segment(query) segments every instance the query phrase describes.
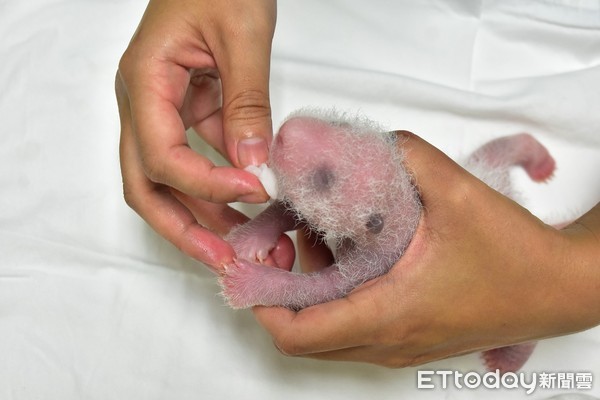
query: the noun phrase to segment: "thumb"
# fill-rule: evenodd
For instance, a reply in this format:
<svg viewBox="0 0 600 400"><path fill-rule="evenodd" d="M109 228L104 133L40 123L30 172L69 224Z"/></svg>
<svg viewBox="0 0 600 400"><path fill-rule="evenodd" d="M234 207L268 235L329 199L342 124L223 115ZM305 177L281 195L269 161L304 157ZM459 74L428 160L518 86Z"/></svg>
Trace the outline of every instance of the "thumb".
<svg viewBox="0 0 600 400"><path fill-rule="evenodd" d="M223 100L223 118L224 140L227 151L231 161L236 167L244 167L250 165L258 165L267 161L272 135L271 111L269 95L269 83L271 48L274 25L274 20L272 28L269 24L254 24L251 29L242 29L243 32L237 35L236 40L225 43L219 67L219 72L222 80Z"/></svg>
<svg viewBox="0 0 600 400"><path fill-rule="evenodd" d="M454 161L440 150L420 137L408 131L395 131L399 138L398 143L403 152L406 167L412 175L416 185L424 204L432 204L437 197L437 193L457 193L461 191L456 189L464 182L464 177L467 172Z"/></svg>

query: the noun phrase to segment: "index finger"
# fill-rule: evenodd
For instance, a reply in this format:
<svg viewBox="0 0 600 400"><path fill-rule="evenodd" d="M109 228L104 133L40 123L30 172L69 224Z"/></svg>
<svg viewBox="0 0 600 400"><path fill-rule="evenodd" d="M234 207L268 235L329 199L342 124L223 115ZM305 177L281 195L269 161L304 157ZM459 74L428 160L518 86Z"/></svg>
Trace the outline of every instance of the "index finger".
<svg viewBox="0 0 600 400"><path fill-rule="evenodd" d="M188 255L204 263L218 273L222 265L231 262L235 255L233 249L216 234L199 225L193 214L174 196L173 191L152 182L146 177L139 164L139 156L132 133L129 102L125 94L122 83L117 75L115 87L119 109L121 125L120 154L121 169L123 180L123 188L126 202L148 222L154 229ZM236 222L236 215L227 214L228 218L222 223L231 225ZM211 203L213 214L216 206L226 210L227 205Z"/></svg>
<svg viewBox="0 0 600 400"><path fill-rule="evenodd" d="M240 200L251 202L266 202L267 196L257 178L248 172L230 167L217 167L211 161L192 150L188 145L185 127L178 109L182 105L190 77L189 70L168 61L155 60L152 68L154 73L138 77L132 82L126 82L120 77L125 95L129 100L128 104L131 121L130 128L135 137L145 174L154 182L170 186L185 194L215 202L230 202Z"/></svg>

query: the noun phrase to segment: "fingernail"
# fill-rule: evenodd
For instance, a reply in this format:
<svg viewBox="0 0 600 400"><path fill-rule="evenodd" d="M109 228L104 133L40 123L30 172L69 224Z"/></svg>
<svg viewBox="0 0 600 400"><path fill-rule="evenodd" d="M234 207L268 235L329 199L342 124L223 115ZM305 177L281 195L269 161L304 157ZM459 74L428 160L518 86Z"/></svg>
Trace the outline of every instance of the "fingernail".
<svg viewBox="0 0 600 400"><path fill-rule="evenodd" d="M259 165L267 162L268 158L268 149L267 142L262 138L248 138L240 141L237 148L238 154L238 161L241 166L244 167L251 165Z"/></svg>
<svg viewBox="0 0 600 400"><path fill-rule="evenodd" d="M246 203L254 203L252 204L264 203L268 201L269 200L269 196L267 194L263 193L250 193L248 194L242 195L237 198L236 201Z"/></svg>

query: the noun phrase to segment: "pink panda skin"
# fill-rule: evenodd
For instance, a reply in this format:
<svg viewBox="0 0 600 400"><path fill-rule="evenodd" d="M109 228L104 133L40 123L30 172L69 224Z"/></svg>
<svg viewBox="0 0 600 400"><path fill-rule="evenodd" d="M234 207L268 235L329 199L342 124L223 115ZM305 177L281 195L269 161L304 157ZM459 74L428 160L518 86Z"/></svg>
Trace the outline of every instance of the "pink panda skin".
<svg viewBox="0 0 600 400"><path fill-rule="evenodd" d="M234 229L226 238L235 250L237 257L235 264L229 265L220 281L227 303L234 308L247 308L255 305L281 306L296 310L342 297L360 284L388 272L403 253L413 236L421 215L421 203L411 176L404 167L402 149L393 133L387 133L375 123L359 117L349 117L337 113L311 110L298 112L289 117L280 129L271 146L270 165L277 179L279 198L254 219ZM522 166L533 180L544 181L552 175L555 165L547 150L530 135L520 134L497 139L480 147L463 164L468 170L493 188L510 197L515 195L510 183L509 168L516 165ZM323 270L309 274L297 273L267 266L262 263L276 244L282 233L296 229L304 224L321 233L329 243L335 243L335 263ZM490 370L515 371L521 367L533 350L534 344L528 343L483 352L484 362Z"/></svg>
<svg viewBox="0 0 600 400"><path fill-rule="evenodd" d="M229 267L222 281L223 293L232 307L243 308L255 305L283 306L297 310L343 296L361 283L387 272L400 257L414 234L421 211L418 194L402 164L402 155L399 147L395 145L395 135L384 134L372 123L365 120L341 121L336 117L297 115L284 122L271 147L270 165L277 178L279 199L255 219L235 230L226 238L233 246L238 257L236 264ZM315 274L300 274L267 267L259 264L275 245L282 232L292 230L305 223L325 235L327 240L337 243L336 263L323 271Z"/></svg>

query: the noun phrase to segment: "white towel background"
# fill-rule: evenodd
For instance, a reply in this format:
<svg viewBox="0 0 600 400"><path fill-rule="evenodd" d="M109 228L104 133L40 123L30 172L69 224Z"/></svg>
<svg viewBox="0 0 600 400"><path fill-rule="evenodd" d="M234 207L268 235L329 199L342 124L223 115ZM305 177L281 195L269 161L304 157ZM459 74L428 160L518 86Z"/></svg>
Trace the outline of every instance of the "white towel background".
<svg viewBox="0 0 600 400"><path fill-rule="evenodd" d="M477 355L470 355L412 368L392 370L367 365L286 358L273 349L270 338L257 324L249 311L231 311L222 304L214 277L196 261L188 259L148 228L122 201L117 149L119 128L113 85L115 68L146 6L141 0L2 0L0 10L0 399L309 399L478 399L540 399L567 392L600 396L600 333L598 329L541 342L525 368L526 372L592 372L594 379L592 391L571 389L537 390L529 397L521 390L417 389L417 369L483 371ZM275 128L294 109L304 106L321 106L361 112L393 129L410 129L456 158L494 137L524 131L532 133L551 150L559 165L553 180L545 185L532 184L520 170L514 173L517 185L528 198L526 206L547 222L557 222L584 213L600 199L600 2L596 0L505 0L353 1L283 0L278 3L278 19L272 65L272 103Z"/></svg>

